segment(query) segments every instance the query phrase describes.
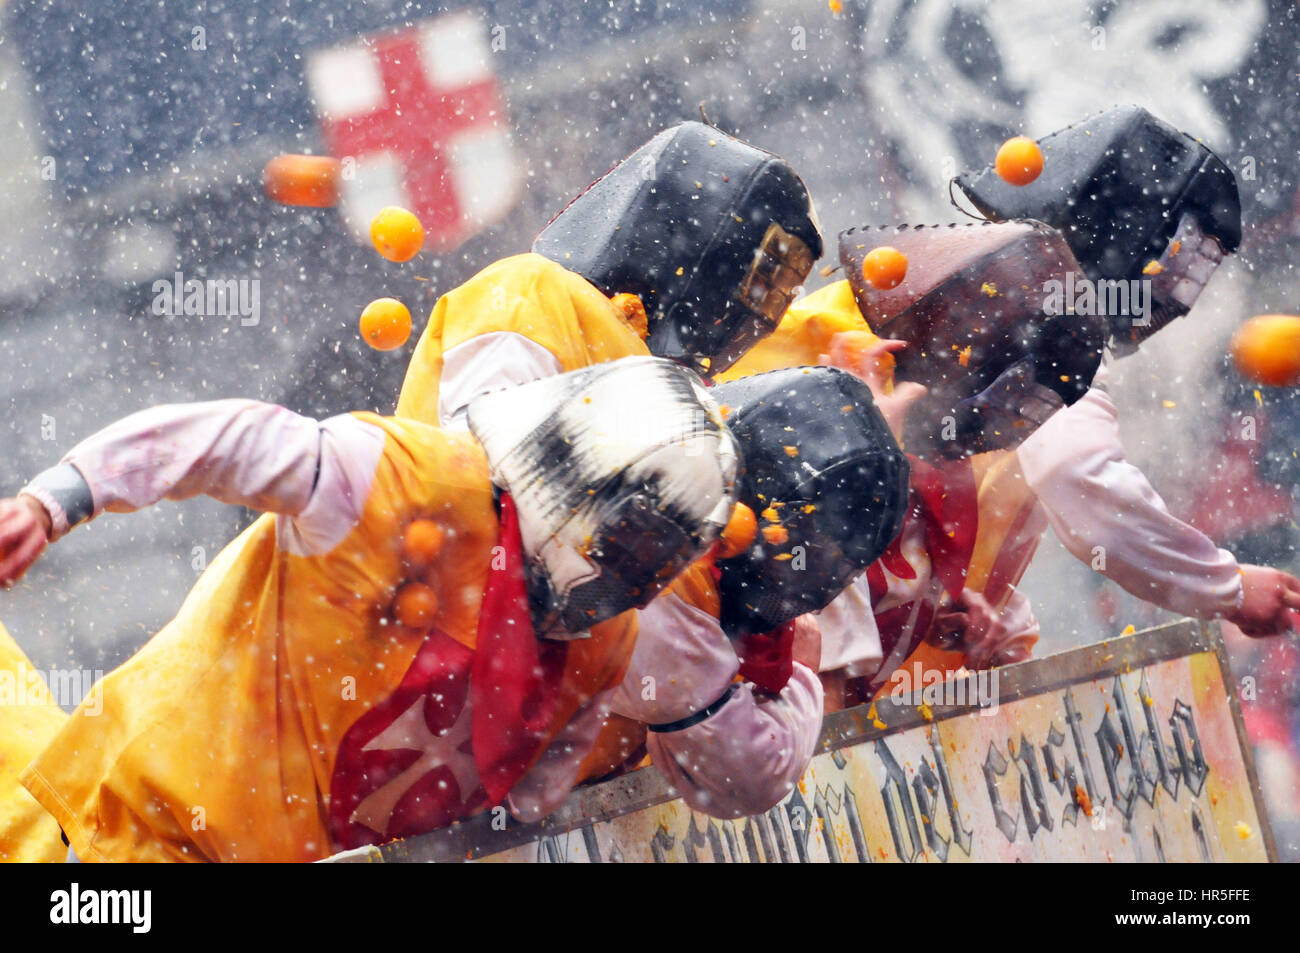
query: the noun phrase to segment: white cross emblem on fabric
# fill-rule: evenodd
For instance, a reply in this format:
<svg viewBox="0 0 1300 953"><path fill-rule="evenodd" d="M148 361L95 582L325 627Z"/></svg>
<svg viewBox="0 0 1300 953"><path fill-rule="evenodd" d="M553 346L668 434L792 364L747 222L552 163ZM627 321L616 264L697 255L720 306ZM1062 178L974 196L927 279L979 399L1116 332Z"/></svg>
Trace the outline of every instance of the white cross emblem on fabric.
<svg viewBox="0 0 1300 953"><path fill-rule="evenodd" d="M460 751L461 746L471 738L470 703L466 701L453 725L438 735L429 730L424 713L427 696L422 695L386 729L368 742L361 751L420 750L422 755L406 769L361 801L350 818L351 822L359 823L382 835L386 833L394 810L404 795L422 778L432 771L444 766L451 769L458 789L458 803L463 805L480 784L472 754Z"/></svg>

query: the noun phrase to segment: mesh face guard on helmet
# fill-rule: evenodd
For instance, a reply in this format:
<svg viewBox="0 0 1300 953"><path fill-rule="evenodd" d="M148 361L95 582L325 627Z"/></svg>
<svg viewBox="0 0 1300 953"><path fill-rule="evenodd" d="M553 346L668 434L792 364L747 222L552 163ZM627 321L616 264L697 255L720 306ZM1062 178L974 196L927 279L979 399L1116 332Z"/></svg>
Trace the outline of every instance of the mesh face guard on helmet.
<svg viewBox="0 0 1300 953"><path fill-rule="evenodd" d="M929 391L909 411L902 444L908 451L927 458L953 458L1018 445L1054 411L1079 399L1087 390L1100 363L1106 332L1105 319L1053 308L1051 289L1064 286L1081 268L1059 232L1039 222L987 223L976 224L855 228L840 234L840 255L862 315L877 334L909 343L895 355L895 377L924 384ZM867 253L882 244L897 248L909 259L906 276L896 288L881 291L865 282L861 266Z"/></svg>
<svg viewBox="0 0 1300 953"><path fill-rule="evenodd" d="M774 328L823 249L811 201L803 183L786 161L698 122L685 122L660 133L583 192L544 229L535 241L532 250L585 277L605 294L634 293L642 299L648 318L647 346L655 355L675 359L706 375L723 370Z"/></svg>
<svg viewBox="0 0 1300 953"><path fill-rule="evenodd" d="M486 450L494 483L514 496L527 563L529 593L537 634L552 638L568 638L627 609L642 606L707 549L726 523L735 498L734 484L739 466L737 444L700 378L678 364L654 358L628 358L487 394L470 402L468 426Z"/></svg>
<svg viewBox="0 0 1300 953"><path fill-rule="evenodd" d="M719 561L722 628L731 635L769 631L805 612L823 609L854 577L880 556L898 533L906 509L909 467L862 380L834 368L788 368L717 385L711 393L728 411L727 422L742 448L745 462L739 498L758 514L761 528L781 530L759 536L750 548L734 558Z"/></svg>
<svg viewBox="0 0 1300 953"><path fill-rule="evenodd" d="M1112 341L1119 352L1128 351L1175 318L1187 313L1223 256L1236 250L1241 240L1241 209L1235 175L1209 148L1136 106L1117 107L1039 139L1044 158L1043 173L1030 185L1015 187L1000 179L992 167L963 173L954 181L979 211L994 221L1033 217L1061 230L1091 281L1151 281L1150 311L1145 314L1110 314Z"/></svg>
<svg viewBox="0 0 1300 953"><path fill-rule="evenodd" d="M730 366L757 343L775 330L812 268L817 256L799 237L788 232L773 221L759 246L737 292L737 299L753 314L748 326L742 321L728 343L710 358L713 373L717 373Z"/></svg>

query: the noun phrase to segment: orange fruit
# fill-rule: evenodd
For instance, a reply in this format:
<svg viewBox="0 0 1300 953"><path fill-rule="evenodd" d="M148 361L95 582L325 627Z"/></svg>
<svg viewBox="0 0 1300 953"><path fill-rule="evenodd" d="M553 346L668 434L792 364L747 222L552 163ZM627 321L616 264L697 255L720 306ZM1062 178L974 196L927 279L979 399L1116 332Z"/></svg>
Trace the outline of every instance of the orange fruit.
<svg viewBox="0 0 1300 953"><path fill-rule="evenodd" d="M411 582L404 585L398 593L394 605L394 613L400 624L413 629L422 629L431 624L437 613L439 605L437 595L430 586L419 582Z"/></svg>
<svg viewBox="0 0 1300 953"><path fill-rule="evenodd" d="M403 539L402 554L405 561L411 566L418 569L424 569L432 565L442 548L445 538L445 532L439 523L430 519L417 519L408 526Z"/></svg>
<svg viewBox="0 0 1300 953"><path fill-rule="evenodd" d="M1035 140L1022 136L1018 136L1007 140L998 150L995 161L995 169L1000 178L1012 185L1023 186L1033 182L1041 173L1044 160L1041 150Z"/></svg>
<svg viewBox="0 0 1300 953"><path fill-rule="evenodd" d="M757 531L757 521L753 510L745 504L737 502L733 507L729 519L720 536L717 556L724 560L738 555L747 549L754 541Z"/></svg>
<svg viewBox="0 0 1300 953"><path fill-rule="evenodd" d="M904 254L891 246L881 246L871 250L865 257L863 264L863 275L867 282L877 289L886 290L894 288L903 281L907 271L908 261Z"/></svg>
<svg viewBox="0 0 1300 953"><path fill-rule="evenodd" d="M333 157L287 154L272 158L264 168L263 178L264 190L269 198L286 205L316 207L334 207L338 201L339 160Z"/></svg>
<svg viewBox="0 0 1300 953"><path fill-rule="evenodd" d="M1236 367L1243 376L1259 384L1276 387L1300 385L1300 317L1280 314L1267 314L1253 317L1236 330L1231 342L1231 351Z"/></svg>
<svg viewBox="0 0 1300 953"><path fill-rule="evenodd" d="M424 244L424 231L417 217L412 212L399 207L391 206L383 209L372 219L369 230L372 243L381 256L395 262L405 262L414 257Z"/></svg>
<svg viewBox="0 0 1300 953"><path fill-rule="evenodd" d="M770 544L774 546L782 545L788 541L789 537L788 531L782 526L778 524L774 524L763 527L762 532L764 539Z"/></svg>
<svg viewBox="0 0 1300 953"><path fill-rule="evenodd" d="M379 298L367 305L360 316L360 331L362 336L371 347L383 351L391 350L402 346L409 337L412 325L410 312L402 302L392 298Z"/></svg>
<svg viewBox="0 0 1300 953"><path fill-rule="evenodd" d="M629 293L617 293L611 300L615 308L623 318L643 340L648 336L648 318L642 300L638 295Z"/></svg>

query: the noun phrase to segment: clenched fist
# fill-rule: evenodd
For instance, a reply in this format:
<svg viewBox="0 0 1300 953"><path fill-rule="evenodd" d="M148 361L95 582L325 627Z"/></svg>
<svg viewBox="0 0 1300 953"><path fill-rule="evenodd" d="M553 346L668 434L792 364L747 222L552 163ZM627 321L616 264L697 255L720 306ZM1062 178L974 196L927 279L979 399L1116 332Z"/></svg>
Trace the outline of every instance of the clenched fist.
<svg viewBox="0 0 1300 953"><path fill-rule="evenodd" d="M960 599L937 612L929 640L943 647L961 649L965 654L965 666L973 671L1021 661L1028 657L1034 641L1034 637L1022 637L1013 632L998 612L980 592L963 589Z"/></svg>
<svg viewBox="0 0 1300 953"><path fill-rule="evenodd" d="M41 504L31 496L24 496L0 500L0 584L7 588L20 579L46 546L51 528L50 517Z"/></svg>
<svg viewBox="0 0 1300 953"><path fill-rule="evenodd" d="M1280 570L1254 565L1242 565L1240 569L1242 577L1243 598L1241 606L1233 612L1226 615L1226 619L1239 627L1246 636L1263 637L1282 634L1291 630L1290 610L1300 610L1300 579Z"/></svg>

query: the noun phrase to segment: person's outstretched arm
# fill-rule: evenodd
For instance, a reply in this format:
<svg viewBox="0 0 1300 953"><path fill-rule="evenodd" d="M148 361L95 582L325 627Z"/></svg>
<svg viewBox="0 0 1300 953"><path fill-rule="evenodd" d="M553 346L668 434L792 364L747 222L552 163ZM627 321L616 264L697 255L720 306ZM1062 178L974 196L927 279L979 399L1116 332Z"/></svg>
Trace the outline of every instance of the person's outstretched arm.
<svg viewBox="0 0 1300 953"><path fill-rule="evenodd" d="M272 513L300 516L323 494L336 498L337 507L313 506L323 517L300 529L301 544L330 531L326 523L338 522L343 530L353 522L383 448L383 435L377 428L349 415L318 421L292 413L281 406L235 399L154 407L126 417L78 444L55 466L37 476L12 499L0 501L0 583L8 585L19 579L48 543L103 512L132 512L166 499L180 500L203 494L225 502Z"/></svg>
<svg viewBox="0 0 1300 953"><path fill-rule="evenodd" d="M1244 566L1201 532L1173 516L1143 473L1127 460L1120 437L1117 408L1105 390L1095 385L1080 401L1055 413L1017 450L1028 484L1042 503L1054 532L1071 553L1139 598L1175 612L1204 619L1223 617L1242 627L1250 635L1264 635L1289 629L1286 608L1300 608L1300 580L1268 567Z"/></svg>

